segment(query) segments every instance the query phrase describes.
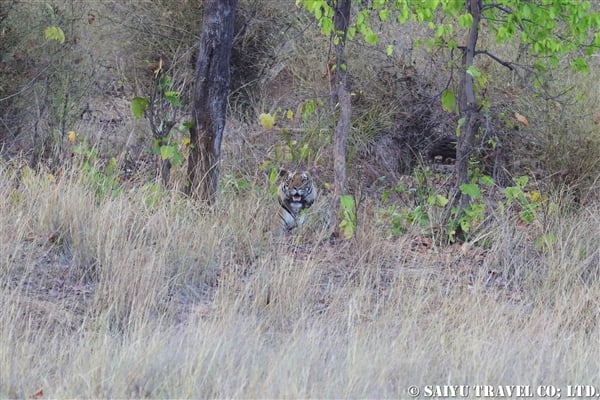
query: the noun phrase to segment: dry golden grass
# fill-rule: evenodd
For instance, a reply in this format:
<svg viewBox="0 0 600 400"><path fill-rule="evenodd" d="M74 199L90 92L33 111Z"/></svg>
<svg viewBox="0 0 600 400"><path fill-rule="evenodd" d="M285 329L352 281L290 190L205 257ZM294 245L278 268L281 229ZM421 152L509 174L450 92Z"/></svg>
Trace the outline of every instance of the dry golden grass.
<svg viewBox="0 0 600 400"><path fill-rule="evenodd" d="M536 224L523 229L508 218L499 218L490 229L491 248L484 250L469 246L441 248L414 234L392 239L380 228L363 223L353 241L333 243L305 238L274 240L263 233L273 201L259 189L240 197L224 192L215 212L200 214L189 201L170 193L153 203L145 189L97 198L73 172L53 181L45 173L14 173L0 166L0 320L0 397L30 397L41 389L45 398L119 397L198 398L217 397L372 397L406 397L408 385L469 384L567 384L595 382L600 365L599 314L600 209L591 206L573 214L552 213L544 228ZM543 233L552 233L558 241L543 247L534 242Z"/></svg>

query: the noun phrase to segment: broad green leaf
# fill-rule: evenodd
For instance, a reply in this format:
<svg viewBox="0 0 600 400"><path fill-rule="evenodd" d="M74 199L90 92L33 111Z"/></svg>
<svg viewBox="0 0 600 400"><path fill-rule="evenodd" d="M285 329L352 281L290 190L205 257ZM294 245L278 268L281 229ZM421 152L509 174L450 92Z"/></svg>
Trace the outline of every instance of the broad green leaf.
<svg viewBox="0 0 600 400"><path fill-rule="evenodd" d="M171 163L173 166L177 166L181 165L184 161L184 157L182 155L179 151L175 150L175 152L171 158Z"/></svg>
<svg viewBox="0 0 600 400"><path fill-rule="evenodd" d="M356 27L352 26L348 28L347 35L347 40L350 41L355 37L356 33Z"/></svg>
<svg viewBox="0 0 600 400"><path fill-rule="evenodd" d="M349 240L353 237L356 229L356 222L355 203L354 199L352 195L340 195L341 216L341 220L339 226L343 233L345 239Z"/></svg>
<svg viewBox="0 0 600 400"><path fill-rule="evenodd" d="M181 101L179 96L179 92L175 91L169 91L165 92L165 99L173 106L179 106L181 105Z"/></svg>
<svg viewBox="0 0 600 400"><path fill-rule="evenodd" d="M160 78L159 82L159 86L161 90L165 90L170 87L172 86L172 80L168 75L164 75Z"/></svg>
<svg viewBox="0 0 600 400"><path fill-rule="evenodd" d="M374 32L373 31L369 31L365 36L365 42L368 44L372 45L376 45L377 44L379 39L378 35Z"/></svg>
<svg viewBox="0 0 600 400"><path fill-rule="evenodd" d="M407 4L406 3L402 3L402 7L398 16L397 19L399 23L404 24L410 17L410 10Z"/></svg>
<svg viewBox="0 0 600 400"><path fill-rule="evenodd" d="M160 155L162 160L172 159L175 155L177 151L174 146L170 145L165 145L160 147Z"/></svg>
<svg viewBox="0 0 600 400"><path fill-rule="evenodd" d="M384 7L386 3L386 0L374 0L372 6L374 10Z"/></svg>
<svg viewBox="0 0 600 400"><path fill-rule="evenodd" d="M480 183L486 186L491 187L494 185L494 181L492 177L488 175L482 175L479 179Z"/></svg>
<svg viewBox="0 0 600 400"><path fill-rule="evenodd" d="M466 183L459 186L462 194L469 196L473 199L479 199L481 196L481 192L478 185L473 183Z"/></svg>
<svg viewBox="0 0 600 400"><path fill-rule="evenodd" d="M585 75L589 74L589 66L587 62L581 57L577 57L579 58L574 59L571 64L572 68L579 72L583 73Z"/></svg>
<svg viewBox="0 0 600 400"><path fill-rule="evenodd" d="M531 224L535 219L535 214L534 210L530 207L525 207L519 214L520 217L523 222L527 224Z"/></svg>
<svg viewBox="0 0 600 400"><path fill-rule="evenodd" d="M465 28L470 28L473 23L473 17L470 13L467 13L463 14L458 17L458 21L459 25Z"/></svg>
<svg viewBox="0 0 600 400"><path fill-rule="evenodd" d="M445 31L445 26L442 24L438 26L436 30L436 37L442 37L444 35Z"/></svg>
<svg viewBox="0 0 600 400"><path fill-rule="evenodd" d="M453 112L456 108L456 100L455 95L452 91L448 90L445 90L442 94L441 101L443 110L447 112Z"/></svg>
<svg viewBox="0 0 600 400"><path fill-rule="evenodd" d="M342 212L348 215L354 215L355 211L355 203L354 199L352 195L341 195L340 197L340 201Z"/></svg>
<svg viewBox="0 0 600 400"><path fill-rule="evenodd" d="M444 207L448 204L449 200L444 196L439 194L435 194L428 197L428 204L438 207Z"/></svg>
<svg viewBox="0 0 600 400"><path fill-rule="evenodd" d="M481 72L474 66L472 65L468 67L466 72L470 75L475 78L477 78L481 76Z"/></svg>
<svg viewBox="0 0 600 400"><path fill-rule="evenodd" d="M303 104L302 109L302 120L306 122L310 116L314 114L316 106L314 100L308 100Z"/></svg>
<svg viewBox="0 0 600 400"><path fill-rule="evenodd" d="M516 183L519 187L523 187L526 185L527 185L529 179L527 176L523 175L516 179Z"/></svg>
<svg viewBox="0 0 600 400"><path fill-rule="evenodd" d="M391 44L387 46L386 51L387 56L391 56L393 53L393 49L394 51L393 44L392 46Z"/></svg>
<svg viewBox="0 0 600 400"><path fill-rule="evenodd" d="M317 20L321 20L322 16L322 9L319 4L315 4L313 8L313 10L315 17Z"/></svg>
<svg viewBox="0 0 600 400"><path fill-rule="evenodd" d="M261 124L265 129L269 129L273 128L275 121L275 117L270 114L266 113L261 113L258 117Z"/></svg>
<svg viewBox="0 0 600 400"><path fill-rule="evenodd" d="M391 12L390 14L390 10L386 9L384 9L379 12L379 19L382 21L386 21L390 18Z"/></svg>
<svg viewBox="0 0 600 400"><path fill-rule="evenodd" d="M62 45L65 41L65 35L63 31L60 27L56 26L48 26L44 31L44 35L46 40L54 40L60 42Z"/></svg>
<svg viewBox="0 0 600 400"><path fill-rule="evenodd" d="M321 32L325 35L327 36L331 34L331 33L334 29L334 25L332 19L328 18L325 17L320 19L321 28Z"/></svg>
<svg viewBox="0 0 600 400"><path fill-rule="evenodd" d="M131 109L132 113L135 117L139 118L143 116L144 112L149 104L149 100L148 98L140 97L136 97L132 99L131 104Z"/></svg>

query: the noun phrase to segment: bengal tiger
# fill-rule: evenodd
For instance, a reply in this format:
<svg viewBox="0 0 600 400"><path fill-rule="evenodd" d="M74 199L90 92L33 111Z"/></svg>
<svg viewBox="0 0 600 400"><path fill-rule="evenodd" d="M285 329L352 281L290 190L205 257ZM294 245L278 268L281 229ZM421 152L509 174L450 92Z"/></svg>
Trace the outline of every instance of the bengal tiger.
<svg viewBox="0 0 600 400"><path fill-rule="evenodd" d="M280 170L280 183L278 187L278 199L280 206L276 221L276 229L288 233L304 223L306 216L301 214L301 211L312 206L317 196L317 191L312 178L308 172L304 171L294 171Z"/></svg>

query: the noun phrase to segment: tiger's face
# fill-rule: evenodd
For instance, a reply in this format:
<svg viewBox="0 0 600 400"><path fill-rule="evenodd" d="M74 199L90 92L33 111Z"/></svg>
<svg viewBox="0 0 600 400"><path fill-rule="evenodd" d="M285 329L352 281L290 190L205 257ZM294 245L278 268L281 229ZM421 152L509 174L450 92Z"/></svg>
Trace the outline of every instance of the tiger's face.
<svg viewBox="0 0 600 400"><path fill-rule="evenodd" d="M294 171L282 171L281 175L282 179L279 188L279 193L278 198L281 206L280 215L284 225L289 230L303 223L298 214L303 209L309 208L314 202L316 198L316 189L309 173L305 171L300 172Z"/></svg>

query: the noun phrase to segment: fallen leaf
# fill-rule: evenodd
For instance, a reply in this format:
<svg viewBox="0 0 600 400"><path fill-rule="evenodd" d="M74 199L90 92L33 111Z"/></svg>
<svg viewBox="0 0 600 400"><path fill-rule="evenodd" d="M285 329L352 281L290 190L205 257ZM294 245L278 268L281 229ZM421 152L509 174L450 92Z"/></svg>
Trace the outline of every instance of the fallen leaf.
<svg viewBox="0 0 600 400"><path fill-rule="evenodd" d="M32 399L39 399L43 398L44 394L43 390L44 389L40 388L29 397Z"/></svg>
<svg viewBox="0 0 600 400"><path fill-rule="evenodd" d="M515 113L515 117L518 122L525 126L528 126L528 121L526 117L516 112Z"/></svg>

